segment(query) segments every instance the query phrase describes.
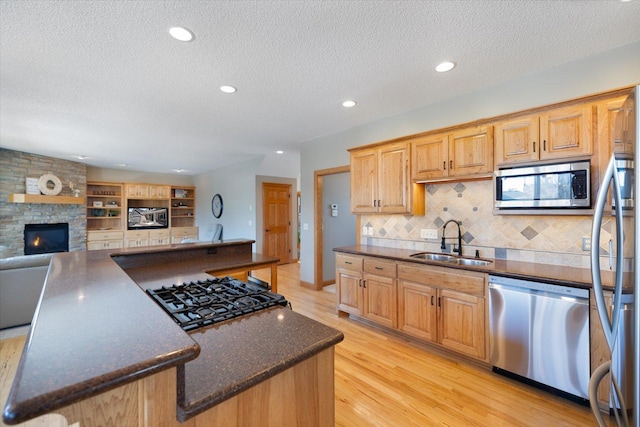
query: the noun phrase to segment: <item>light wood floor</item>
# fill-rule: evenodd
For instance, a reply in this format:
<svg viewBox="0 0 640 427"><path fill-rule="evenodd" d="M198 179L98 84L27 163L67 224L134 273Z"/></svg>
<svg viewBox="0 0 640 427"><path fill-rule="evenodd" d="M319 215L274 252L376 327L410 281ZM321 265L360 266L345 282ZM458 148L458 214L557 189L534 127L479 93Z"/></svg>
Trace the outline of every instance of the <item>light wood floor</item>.
<svg viewBox="0 0 640 427"><path fill-rule="evenodd" d="M291 302L293 310L342 331L345 336L344 341L335 347L336 426L352 427L369 426L393 427L416 426L596 426L588 408L493 373L488 369L461 360L457 360L357 321L338 317L335 312L335 294L330 286L321 291L313 291L299 286L299 264L289 264L278 267L278 291ZM18 358L25 338L14 338L0 342L1 365L5 365L0 380L0 404L4 406L13 374L4 369L11 353L13 358ZM58 419L36 425L62 425ZM269 274L265 271L264 281L269 279Z"/></svg>
<svg viewBox="0 0 640 427"><path fill-rule="evenodd" d="M335 361L336 409L336 426L382 426L387 427L422 426L596 426L589 408L555 396L491 372L488 368L480 367L462 360L456 360L373 327L347 318L340 318L336 315L334 285L322 291L313 291L299 286L299 264L280 265L278 272L278 291L291 302L293 310L342 331L345 336L344 341L336 346Z"/></svg>

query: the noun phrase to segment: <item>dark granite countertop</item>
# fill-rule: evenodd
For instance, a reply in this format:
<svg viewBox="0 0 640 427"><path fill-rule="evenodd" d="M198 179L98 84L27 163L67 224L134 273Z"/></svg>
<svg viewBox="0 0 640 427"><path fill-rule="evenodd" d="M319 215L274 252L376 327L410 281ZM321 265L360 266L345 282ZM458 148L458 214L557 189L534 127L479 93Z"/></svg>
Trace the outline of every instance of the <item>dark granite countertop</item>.
<svg viewBox="0 0 640 427"><path fill-rule="evenodd" d="M153 248L60 253L53 256L40 300L3 414L4 423L14 424L22 422L174 366L185 365L184 375L178 380L185 400L177 409L185 419L200 412L273 375L341 341L343 337L340 332L286 309L272 309L187 334L144 292L144 288L160 282L170 285L178 278L193 280L206 275L205 270L213 269L251 266L253 262L273 262L270 258L251 254L252 240L239 240L234 242L172 245ZM188 258L193 262L182 272L182 262L162 262L172 258ZM146 257L151 259L156 271L152 274L144 266ZM127 273L125 266L139 273L137 284ZM218 375L208 372L212 363L219 366ZM206 261L195 262L201 250ZM232 345L226 350L221 350L223 340ZM234 256L238 259L237 264L226 258Z"/></svg>
<svg viewBox="0 0 640 427"><path fill-rule="evenodd" d="M443 262L430 261L411 258L410 255L422 251L365 245L355 245L353 246L334 248L334 252L377 257L398 261L440 266L452 268L483 272L498 275L528 280L544 281L549 283L588 289L592 288L591 270L586 268L579 268L555 265L522 262L497 259L487 266L476 266L454 265ZM611 289L615 279L612 271L602 271L602 277L603 287Z"/></svg>

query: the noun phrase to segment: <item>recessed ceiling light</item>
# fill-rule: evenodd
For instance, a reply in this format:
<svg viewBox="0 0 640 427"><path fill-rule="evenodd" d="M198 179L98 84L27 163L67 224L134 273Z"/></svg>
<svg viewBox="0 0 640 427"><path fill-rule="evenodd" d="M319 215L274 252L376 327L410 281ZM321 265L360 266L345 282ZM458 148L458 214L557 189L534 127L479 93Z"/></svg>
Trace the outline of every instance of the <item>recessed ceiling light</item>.
<svg viewBox="0 0 640 427"><path fill-rule="evenodd" d="M454 68L456 65L455 63L446 61L447 62L443 62L436 66L436 71L439 72L445 72L450 70Z"/></svg>
<svg viewBox="0 0 640 427"><path fill-rule="evenodd" d="M184 169L173 169L175 172L180 173L187 171Z"/></svg>
<svg viewBox="0 0 640 427"><path fill-rule="evenodd" d="M87 158L87 156L79 155L74 155L73 157L80 160L83 160Z"/></svg>
<svg viewBox="0 0 640 427"><path fill-rule="evenodd" d="M125 163L120 163L118 164L117 165L117 166L122 167L128 167L129 165Z"/></svg>
<svg viewBox="0 0 640 427"><path fill-rule="evenodd" d="M283 154L284 154L284 151L282 150L278 150L277 149L276 154L280 154L278 155Z"/></svg>
<svg viewBox="0 0 640 427"><path fill-rule="evenodd" d="M225 86L221 86L220 89L223 92L228 93L232 93L236 92L237 89L236 88L232 86L224 85Z"/></svg>
<svg viewBox="0 0 640 427"><path fill-rule="evenodd" d="M170 35L177 40L181 41L186 42L192 41L194 38L194 34L189 30L183 27L171 27L169 30Z"/></svg>
<svg viewBox="0 0 640 427"><path fill-rule="evenodd" d="M355 101L351 100L347 100L342 103L342 104L344 107L349 108L354 107L357 103Z"/></svg>

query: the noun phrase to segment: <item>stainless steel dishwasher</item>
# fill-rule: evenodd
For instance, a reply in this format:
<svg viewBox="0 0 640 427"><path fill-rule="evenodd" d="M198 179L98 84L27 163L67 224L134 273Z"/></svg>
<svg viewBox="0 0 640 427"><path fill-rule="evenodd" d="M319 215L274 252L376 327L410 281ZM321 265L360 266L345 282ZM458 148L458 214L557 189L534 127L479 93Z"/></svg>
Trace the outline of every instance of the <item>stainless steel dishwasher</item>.
<svg viewBox="0 0 640 427"><path fill-rule="evenodd" d="M532 281L489 275L491 351L490 359L494 371L536 384L583 403L588 399L588 387L590 376L589 319L589 297L588 290Z"/></svg>

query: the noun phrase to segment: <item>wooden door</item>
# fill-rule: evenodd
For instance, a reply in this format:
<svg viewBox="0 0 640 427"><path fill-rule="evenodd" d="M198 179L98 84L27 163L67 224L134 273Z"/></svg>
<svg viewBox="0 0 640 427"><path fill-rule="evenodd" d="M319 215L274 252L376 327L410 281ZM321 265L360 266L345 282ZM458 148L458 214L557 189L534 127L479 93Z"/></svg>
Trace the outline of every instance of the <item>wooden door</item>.
<svg viewBox="0 0 640 427"><path fill-rule="evenodd" d="M286 264L291 262L291 190L291 185L287 184L263 183L262 187L263 205L263 246L262 251L263 255L278 257L280 264Z"/></svg>
<svg viewBox="0 0 640 427"><path fill-rule="evenodd" d="M485 321L484 298L445 289L441 290L438 298L439 322L439 340L443 346L460 353L465 354L483 360L485 359Z"/></svg>
<svg viewBox="0 0 640 427"><path fill-rule="evenodd" d="M408 213L410 209L408 198L410 189L409 174L409 147L407 143L387 145L379 149L378 187L378 191L377 204L380 212L387 213Z"/></svg>
<svg viewBox="0 0 640 427"><path fill-rule="evenodd" d="M351 199L350 197L351 213L368 213L377 212L377 208L373 201L377 199L378 187L378 159L377 150L371 149L366 150L360 150L351 152L350 161Z"/></svg>
<svg viewBox="0 0 640 427"><path fill-rule="evenodd" d="M412 141L411 144L412 168L411 178L414 180L423 180L437 178L447 176L448 168L448 136L443 134L423 137Z"/></svg>
<svg viewBox="0 0 640 427"><path fill-rule="evenodd" d="M363 284L364 304L363 308L365 317L377 323L391 328L395 328L397 323L396 306L396 288L395 279L376 275L365 274Z"/></svg>
<svg viewBox="0 0 640 427"><path fill-rule="evenodd" d="M449 176L462 176L488 173L492 173L494 168L493 155L493 126L483 126L474 128L464 129L452 133L449 137Z"/></svg>
<svg viewBox="0 0 640 427"><path fill-rule="evenodd" d="M403 280L398 280L398 326L400 330L415 337L425 340L435 342L437 338L436 319L437 312L435 302L437 292L435 288L425 285Z"/></svg>
<svg viewBox="0 0 640 427"><path fill-rule="evenodd" d="M592 137L593 107L591 104L587 104L552 110L540 116L540 137L542 140L542 150L540 154L540 159L551 159L583 155L587 155L592 153Z"/></svg>
<svg viewBox="0 0 640 427"><path fill-rule="evenodd" d="M541 147L539 136L539 116L527 116L519 118L496 125L494 134L495 140L495 160L496 164L502 164L533 161L538 160Z"/></svg>

